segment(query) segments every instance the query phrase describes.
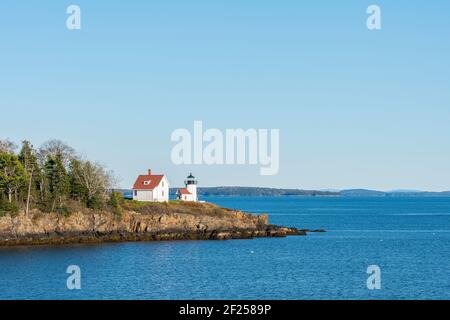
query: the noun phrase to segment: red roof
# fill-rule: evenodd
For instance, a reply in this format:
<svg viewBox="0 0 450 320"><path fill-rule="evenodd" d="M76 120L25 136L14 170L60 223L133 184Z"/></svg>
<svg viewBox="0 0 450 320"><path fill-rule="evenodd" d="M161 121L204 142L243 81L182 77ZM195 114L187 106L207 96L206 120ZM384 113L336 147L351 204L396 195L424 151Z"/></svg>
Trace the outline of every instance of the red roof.
<svg viewBox="0 0 450 320"><path fill-rule="evenodd" d="M133 190L152 190L156 188L161 182L164 177L164 175L153 175L149 174L149 175L139 175L133 187Z"/></svg>
<svg viewBox="0 0 450 320"><path fill-rule="evenodd" d="M191 194L188 190L187 188L182 188L178 189L178 192L183 195L191 195Z"/></svg>

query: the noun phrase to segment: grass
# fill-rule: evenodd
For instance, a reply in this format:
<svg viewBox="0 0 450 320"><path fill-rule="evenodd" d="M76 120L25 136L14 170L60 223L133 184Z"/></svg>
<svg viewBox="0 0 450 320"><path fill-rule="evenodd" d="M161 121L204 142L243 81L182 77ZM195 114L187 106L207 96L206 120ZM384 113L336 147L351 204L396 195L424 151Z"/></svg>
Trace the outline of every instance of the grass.
<svg viewBox="0 0 450 320"><path fill-rule="evenodd" d="M125 200L122 207L126 210L134 211L138 212L142 214L171 214L175 213L180 214L203 215L210 215L222 217L230 214L233 210L222 208L213 204L209 203L187 202L180 201L176 200L169 201L168 203L164 202L161 203L157 202L141 202L133 200Z"/></svg>
<svg viewBox="0 0 450 320"><path fill-rule="evenodd" d="M234 210L220 207L211 203L187 202L176 200L172 200L168 202L143 202L132 200L123 200L118 207L107 206L101 210L98 210L83 208L79 202L74 201L70 201L67 205L56 210L61 216L67 217L74 212L83 212L85 213L93 210L99 213L111 212L120 218L125 211L133 211L142 214L168 215L173 214L186 214L198 216L203 216L207 215L217 217L223 217L230 216ZM0 207L0 216L17 214L20 209L4 201ZM40 217L47 213L45 213L38 209L33 209L33 217Z"/></svg>

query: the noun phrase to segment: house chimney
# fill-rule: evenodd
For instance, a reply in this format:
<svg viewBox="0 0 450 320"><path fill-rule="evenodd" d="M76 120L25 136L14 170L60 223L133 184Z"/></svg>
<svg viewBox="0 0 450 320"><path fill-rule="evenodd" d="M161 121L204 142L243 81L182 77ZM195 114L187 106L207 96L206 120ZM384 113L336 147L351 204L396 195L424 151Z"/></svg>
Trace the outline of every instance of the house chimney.
<svg viewBox="0 0 450 320"><path fill-rule="evenodd" d="M151 169L148 169L148 175L152 175L152 173Z"/></svg>

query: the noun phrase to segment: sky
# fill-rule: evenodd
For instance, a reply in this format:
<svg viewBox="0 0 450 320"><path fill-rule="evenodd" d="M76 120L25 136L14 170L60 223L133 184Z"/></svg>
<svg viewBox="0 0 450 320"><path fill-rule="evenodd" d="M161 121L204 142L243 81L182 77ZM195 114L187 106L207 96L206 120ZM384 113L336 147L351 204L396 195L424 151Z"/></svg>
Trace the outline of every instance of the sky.
<svg viewBox="0 0 450 320"><path fill-rule="evenodd" d="M193 172L201 186L256 186L311 189L366 188L384 190L399 189L450 190L450 1L330 1L197 0L137 1L71 1L3 0L0 4L0 139L10 139L18 144L25 138L37 146L49 139L59 139L71 145L87 158L100 162L116 173L122 188L130 188L137 175L152 167L154 172L167 174L172 186L180 186L189 172ZM230 129L280 129L280 165L278 175L262 176L258 165L175 165L171 159L171 133L178 128L185 128L192 132L195 120L202 121L205 128ZM382 29L370 31L366 28L367 7L373 4L380 6ZM68 30L66 7L76 3L81 9L81 30Z"/></svg>

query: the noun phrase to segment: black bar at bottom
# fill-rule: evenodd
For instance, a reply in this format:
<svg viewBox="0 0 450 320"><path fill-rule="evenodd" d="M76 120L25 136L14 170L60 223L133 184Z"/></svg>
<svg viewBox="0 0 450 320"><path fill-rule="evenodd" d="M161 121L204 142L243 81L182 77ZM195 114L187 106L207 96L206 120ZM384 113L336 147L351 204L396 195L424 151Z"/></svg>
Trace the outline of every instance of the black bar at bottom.
<svg viewBox="0 0 450 320"><path fill-rule="evenodd" d="M87 316L104 315L105 312L128 318L133 315L147 315L146 319L156 317L164 319L164 317L179 319L277 319L281 317L300 319L309 316L335 316L357 317L361 319L376 317L384 318L396 310L403 318L409 316L416 316L420 314L435 314L449 310L450 306L449 301L199 301L194 301L0 301L0 307L3 312L11 311L15 316L19 316L23 313L36 312L51 315L52 308L63 309L69 317L79 316L84 318ZM65 319L60 313L59 319Z"/></svg>

